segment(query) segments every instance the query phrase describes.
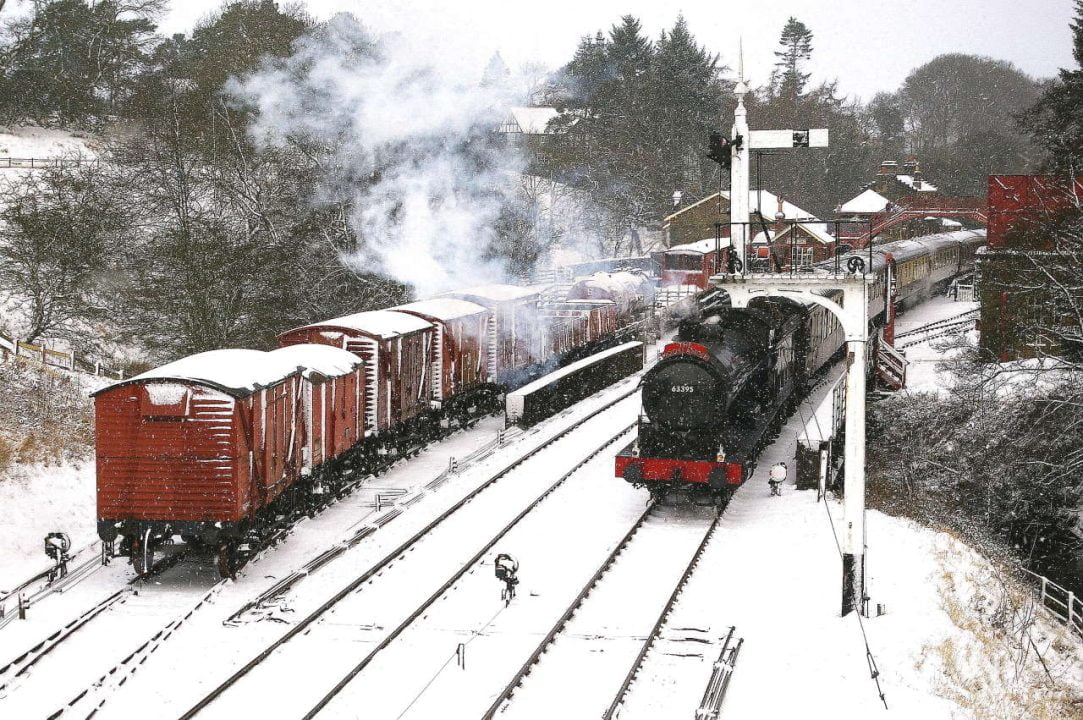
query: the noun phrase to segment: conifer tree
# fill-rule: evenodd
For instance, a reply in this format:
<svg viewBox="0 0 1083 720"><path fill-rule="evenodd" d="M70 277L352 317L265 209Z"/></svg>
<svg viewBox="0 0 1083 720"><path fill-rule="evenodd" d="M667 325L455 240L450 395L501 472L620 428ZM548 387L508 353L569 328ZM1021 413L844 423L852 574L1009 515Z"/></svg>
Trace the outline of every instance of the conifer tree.
<svg viewBox="0 0 1083 720"><path fill-rule="evenodd" d="M1064 172L1073 175L1083 174L1083 124L1080 120L1080 114L1083 107L1083 0L1075 0L1076 14L1071 27L1073 34L1073 55L1077 66L1073 69L1061 69L1059 77L1048 85L1045 92L1038 102L1019 116L1020 128L1032 137L1037 145L1045 151L1046 156L1044 166L1047 170Z"/></svg>
<svg viewBox="0 0 1083 720"><path fill-rule="evenodd" d="M791 16L784 27L779 40L779 45L782 49L774 52L778 60L772 78L772 83L776 93L786 98L793 99L801 95L804 91L810 75L801 71L804 62L811 58L813 34L806 25Z"/></svg>

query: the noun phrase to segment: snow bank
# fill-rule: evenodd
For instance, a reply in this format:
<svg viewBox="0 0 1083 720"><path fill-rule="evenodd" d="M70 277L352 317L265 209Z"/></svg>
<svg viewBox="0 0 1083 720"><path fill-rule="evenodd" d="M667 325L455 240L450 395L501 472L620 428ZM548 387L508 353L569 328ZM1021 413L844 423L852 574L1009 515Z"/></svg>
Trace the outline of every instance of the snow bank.
<svg viewBox="0 0 1083 720"><path fill-rule="evenodd" d="M98 154L96 141L89 138L79 137L66 130L31 126L0 128L0 158L55 158L80 156L84 158L96 158Z"/></svg>
<svg viewBox="0 0 1083 720"><path fill-rule="evenodd" d="M0 476L0 507L3 511L3 520L0 524L0 590L7 590L49 565L50 561L44 554L42 543L47 532L60 531L68 533L76 550L96 540L95 513L95 468L93 460L79 465L46 466L42 465L13 465Z"/></svg>

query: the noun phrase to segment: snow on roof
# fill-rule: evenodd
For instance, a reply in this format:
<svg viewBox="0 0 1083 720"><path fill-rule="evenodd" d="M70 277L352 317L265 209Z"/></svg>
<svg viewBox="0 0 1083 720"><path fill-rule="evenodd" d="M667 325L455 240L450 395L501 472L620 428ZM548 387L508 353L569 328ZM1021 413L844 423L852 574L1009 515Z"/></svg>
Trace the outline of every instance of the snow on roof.
<svg viewBox="0 0 1083 720"><path fill-rule="evenodd" d="M726 248L730 246L730 238L725 237L720 239L711 238L692 242L674 246L665 251L668 254L703 254L714 251L716 247L720 248Z"/></svg>
<svg viewBox="0 0 1083 720"><path fill-rule="evenodd" d="M433 327L429 322L413 315L385 310L377 310L358 313L311 324L306 328L327 327L338 327L356 330L377 336L383 339L389 339L397 336L428 329Z"/></svg>
<svg viewBox="0 0 1083 720"><path fill-rule="evenodd" d="M362 364L362 360L355 354L339 348L323 344L304 343L280 348L270 352L304 369L304 375L310 378L313 371L328 377L340 376L350 373L358 366Z"/></svg>
<svg viewBox="0 0 1083 720"><path fill-rule="evenodd" d="M543 387L547 386L560 379L578 371L588 365L622 352L636 346L642 346L643 342L631 341L587 357L536 380L508 395L524 396L532 393Z"/></svg>
<svg viewBox="0 0 1083 720"><path fill-rule="evenodd" d="M553 119L559 116L560 112L554 107L510 107L511 119L517 124L522 133L536 135L549 134L548 123Z"/></svg>
<svg viewBox="0 0 1083 720"><path fill-rule="evenodd" d="M243 349L223 349L204 352L169 363L108 387L116 387L138 382L158 380L188 380L211 385L235 393L247 394L261 387L268 386L298 372L298 363L284 356L262 351Z"/></svg>
<svg viewBox="0 0 1083 720"><path fill-rule="evenodd" d="M753 190L749 190L749 207L750 213L758 210L762 207L762 215L767 218L774 218L778 210L778 196L767 190ZM820 220L810 213L783 199L783 212L785 220ZM730 197L730 191L726 190L719 193L715 193L692 204L684 207L664 218L663 222L668 222L678 215L692 208L712 200L716 201L719 194L728 201Z"/></svg>
<svg viewBox="0 0 1083 720"><path fill-rule="evenodd" d="M871 189L867 189L855 197L840 206L838 212L841 214L847 214L856 213L863 214L880 212L884 210L889 203L888 199Z"/></svg>
<svg viewBox="0 0 1083 720"><path fill-rule="evenodd" d="M935 192L938 188L927 181L915 179L912 175L895 175L896 179L906 185L920 192Z"/></svg>
<svg viewBox="0 0 1083 720"><path fill-rule="evenodd" d="M833 244L837 240L826 231L826 225L822 223L797 223L794 227L803 231L813 238L824 244Z"/></svg>
<svg viewBox="0 0 1083 720"><path fill-rule="evenodd" d="M442 321L446 321L487 312L485 307L466 300L445 297L423 300L393 307L389 310L415 313Z"/></svg>
<svg viewBox="0 0 1083 720"><path fill-rule="evenodd" d="M446 293L440 297L462 298L475 297L496 302L501 302L539 296L540 288L530 286L526 287L510 285L495 284L484 286L478 286Z"/></svg>

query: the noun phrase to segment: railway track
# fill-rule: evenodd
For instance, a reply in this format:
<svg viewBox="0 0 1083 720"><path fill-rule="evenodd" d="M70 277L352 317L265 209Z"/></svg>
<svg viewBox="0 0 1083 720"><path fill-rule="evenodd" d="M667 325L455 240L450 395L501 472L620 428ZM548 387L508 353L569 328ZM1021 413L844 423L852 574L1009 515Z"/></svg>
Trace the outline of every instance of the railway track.
<svg viewBox="0 0 1083 720"><path fill-rule="evenodd" d="M102 566L100 561L101 543L92 543L71 556L73 560L81 555L87 555L87 551L94 549L77 564L70 568L67 574L60 578L50 579L55 571L54 567L44 571L25 581L0 598L0 607L5 608L5 613L0 616L0 631L12 623L18 616L19 596L25 594L25 607L30 608L43 599L55 593L63 592L95 573Z"/></svg>
<svg viewBox="0 0 1083 720"><path fill-rule="evenodd" d="M495 475L360 574L193 704L180 718L242 714L280 673L296 667L321 667L327 672L307 686L322 686L322 694L312 693L307 707L303 696L291 698L291 715L313 717L467 573L478 565L501 539L589 461L632 430L635 404L626 400L636 392L634 388L540 446L504 466ZM594 441L585 448L583 437L605 437L605 442ZM428 579L445 577L434 586L425 584ZM496 482L513 474L516 482ZM611 429L616 421L623 423L617 431ZM551 475L564 470L554 482Z"/></svg>
<svg viewBox="0 0 1083 720"><path fill-rule="evenodd" d="M87 658L109 657L118 650L120 639L161 625L165 618L184 605L192 593L201 593L203 588L192 585L194 563L183 563L189 552L183 548L158 561L151 572L132 579L122 587L95 602L77 616L0 667L0 717L39 717L42 707L54 706L57 693L73 692L87 685L92 668L85 662Z"/></svg>
<svg viewBox="0 0 1083 720"><path fill-rule="evenodd" d="M721 512L715 508L650 506L589 580L482 716L487 720L494 717L617 717L617 713L643 662L661 632L667 618L717 526Z"/></svg>
<svg viewBox="0 0 1083 720"><path fill-rule="evenodd" d="M899 347L903 348L938 337L956 332L960 328L972 325L978 314L978 310L970 310L956 316L917 327L904 332L896 333L895 340Z"/></svg>

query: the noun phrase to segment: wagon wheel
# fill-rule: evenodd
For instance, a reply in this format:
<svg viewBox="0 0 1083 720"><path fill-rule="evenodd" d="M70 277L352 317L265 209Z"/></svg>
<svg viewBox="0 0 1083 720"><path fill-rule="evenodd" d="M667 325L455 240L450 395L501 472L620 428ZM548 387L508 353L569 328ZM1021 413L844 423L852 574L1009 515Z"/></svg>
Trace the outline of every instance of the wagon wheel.
<svg viewBox="0 0 1083 720"><path fill-rule="evenodd" d="M219 546L217 557L217 563L219 575L223 578L228 578L235 579L237 571L241 564L238 549L238 543L235 541L228 541Z"/></svg>
<svg viewBox="0 0 1083 720"><path fill-rule="evenodd" d="M148 527L138 539L133 540L131 554L133 565L138 575L144 575L148 573L153 565L153 555L154 551L151 533L151 529Z"/></svg>

